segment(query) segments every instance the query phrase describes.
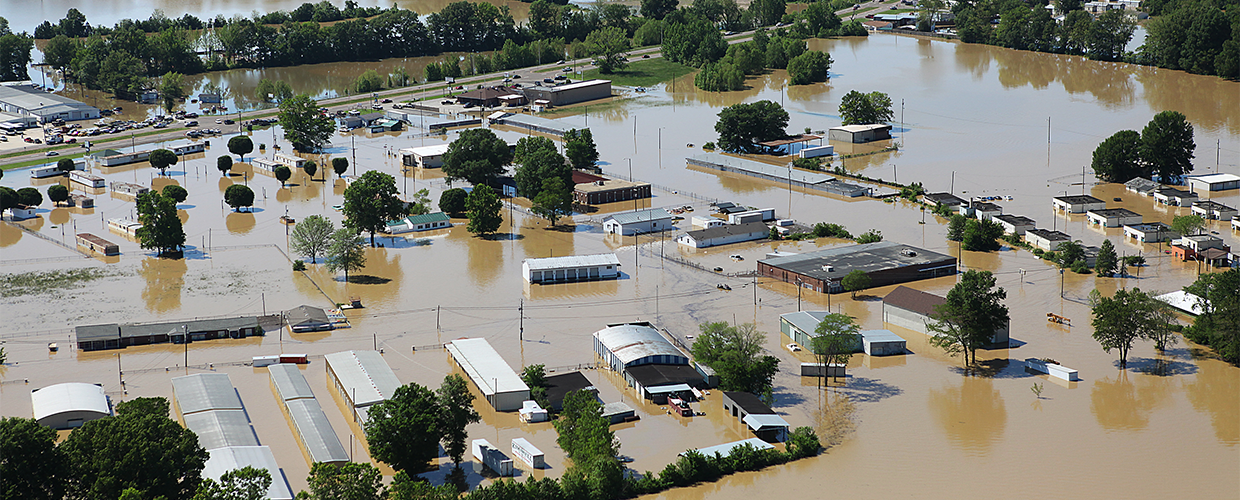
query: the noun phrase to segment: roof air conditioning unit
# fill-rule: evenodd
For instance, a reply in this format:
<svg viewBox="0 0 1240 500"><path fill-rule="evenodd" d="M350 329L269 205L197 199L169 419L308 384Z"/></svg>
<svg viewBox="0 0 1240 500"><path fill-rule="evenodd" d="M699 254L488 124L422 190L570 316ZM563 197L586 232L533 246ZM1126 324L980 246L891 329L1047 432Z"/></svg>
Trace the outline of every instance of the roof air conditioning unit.
<svg viewBox="0 0 1240 500"><path fill-rule="evenodd" d="M823 265L822 264L821 269L826 272L834 272L835 269L833 265Z"/></svg>

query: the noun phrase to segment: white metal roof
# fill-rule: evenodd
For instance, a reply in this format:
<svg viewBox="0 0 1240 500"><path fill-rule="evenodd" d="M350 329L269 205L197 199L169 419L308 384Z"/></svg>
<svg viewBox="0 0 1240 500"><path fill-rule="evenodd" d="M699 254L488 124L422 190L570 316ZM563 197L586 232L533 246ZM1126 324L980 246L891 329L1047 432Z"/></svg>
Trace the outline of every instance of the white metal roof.
<svg viewBox="0 0 1240 500"><path fill-rule="evenodd" d="M1202 304L1203 300L1200 297L1181 290L1160 295L1155 298L1177 309L1188 313L1195 316L1202 314Z"/></svg>
<svg viewBox="0 0 1240 500"><path fill-rule="evenodd" d="M589 87L606 84L606 85L610 86L611 82L610 80L596 79L551 87L550 90L557 92L572 90L580 88Z"/></svg>
<svg viewBox="0 0 1240 500"><path fill-rule="evenodd" d="M282 363L268 366L269 373L271 381L282 400L289 400L315 397L307 381L296 364Z"/></svg>
<svg viewBox="0 0 1240 500"><path fill-rule="evenodd" d="M403 155L414 155L422 157L436 156L440 156L444 154L448 151L450 144L446 143L444 144L440 144L425 146L401 149L400 152Z"/></svg>
<svg viewBox="0 0 1240 500"><path fill-rule="evenodd" d="M670 220L672 215L662 208L655 208L629 212L618 213L608 216L606 219L614 220L621 224L632 224L642 222L661 220Z"/></svg>
<svg viewBox="0 0 1240 500"><path fill-rule="evenodd" d="M871 130L888 129L892 128L892 125L882 124L866 124L862 125L858 124L859 125L844 125L836 127L832 127L830 130L843 130L851 133L862 132Z"/></svg>
<svg viewBox="0 0 1240 500"><path fill-rule="evenodd" d="M53 385L32 391L31 396L34 418L40 420L53 415L69 412L94 412L106 416L111 414L107 398L102 387L94 384L72 382Z"/></svg>
<svg viewBox="0 0 1240 500"><path fill-rule="evenodd" d="M644 325L622 324L608 327L593 334L603 345L626 365L642 358L659 355L675 356L687 359L687 357L652 327Z"/></svg>
<svg viewBox="0 0 1240 500"><path fill-rule="evenodd" d="M599 254L587 255L524 259L523 264L531 270L548 270L573 268L611 265L620 266L619 258L613 253L606 254Z"/></svg>
<svg viewBox="0 0 1240 500"><path fill-rule="evenodd" d="M905 342L905 340L889 330L883 329L876 330L864 330L860 332L861 337L865 340L873 342Z"/></svg>
<svg viewBox="0 0 1240 500"><path fill-rule="evenodd" d="M298 399L285 402L292 422L313 462L341 463L349 461L348 455L318 402L314 399Z"/></svg>
<svg viewBox="0 0 1240 500"><path fill-rule="evenodd" d="M232 446L256 446L260 444L243 410L216 410L195 413L184 416L185 427L197 434L199 445L205 449L211 449Z"/></svg>
<svg viewBox="0 0 1240 500"><path fill-rule="evenodd" d="M626 413L635 411L632 407L623 402L614 402L610 403L603 404L601 415L608 416Z"/></svg>
<svg viewBox="0 0 1240 500"><path fill-rule="evenodd" d="M818 326L825 317L830 313L826 311L799 311L797 312L787 313L780 315L780 318L785 320L795 327L812 336L816 336L816 331ZM803 346L808 348L810 346Z"/></svg>
<svg viewBox="0 0 1240 500"><path fill-rule="evenodd" d="M486 396L498 393L529 391L529 388L486 339L480 338L455 339L447 344L448 349L456 361Z"/></svg>
<svg viewBox="0 0 1240 500"><path fill-rule="evenodd" d="M816 185L825 183L838 182L835 177L821 173L789 168L787 165L780 166L743 158L713 152L699 155L688 158L689 163L708 163L743 171L761 177L765 177L774 180L791 180L810 185Z"/></svg>
<svg viewBox="0 0 1240 500"><path fill-rule="evenodd" d="M294 496L269 447L265 446L234 446L212 449L208 450L209 456L202 472L202 477L218 480L224 473L249 466L254 468L267 470L273 480L267 492L267 498L275 500L292 500Z"/></svg>
<svg viewBox="0 0 1240 500"><path fill-rule="evenodd" d="M1189 179L1210 183L1218 183L1225 182L1240 181L1240 176L1228 173L1216 173L1212 174L1208 174L1188 176Z"/></svg>
<svg viewBox="0 0 1240 500"><path fill-rule="evenodd" d="M774 446L758 438L750 438L744 440L738 441L697 449L697 452L707 457L712 457L717 453L721 456L726 457L730 455L733 449L743 445L747 444L759 450L773 449ZM681 453L682 457L685 454Z"/></svg>
<svg viewBox="0 0 1240 500"><path fill-rule="evenodd" d="M386 362L377 351L345 351L325 355L326 361L336 375L346 392L354 401L355 406L366 406L386 400L394 396L395 391L402 385Z"/></svg>
<svg viewBox="0 0 1240 500"><path fill-rule="evenodd" d="M219 373L205 373L173 378L172 382L177 405L182 415L208 410L229 409L242 410L244 407L227 374Z"/></svg>
<svg viewBox="0 0 1240 500"><path fill-rule="evenodd" d="M786 428L790 426L783 418L778 415L772 414L749 414L742 420L752 431L758 431L764 428L772 428L781 427Z"/></svg>

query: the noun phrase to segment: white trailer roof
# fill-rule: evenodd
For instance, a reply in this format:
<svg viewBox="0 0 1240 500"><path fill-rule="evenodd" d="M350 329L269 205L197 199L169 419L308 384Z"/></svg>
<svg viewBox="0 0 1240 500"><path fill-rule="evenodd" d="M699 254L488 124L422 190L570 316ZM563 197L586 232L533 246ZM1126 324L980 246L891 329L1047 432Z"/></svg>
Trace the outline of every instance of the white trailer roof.
<svg viewBox="0 0 1240 500"><path fill-rule="evenodd" d="M432 156L440 156L444 154L449 150L450 144L446 143L445 144L441 144L417 147L400 149L400 153L404 155L415 155L423 157Z"/></svg>
<svg viewBox="0 0 1240 500"><path fill-rule="evenodd" d="M588 255L525 259L524 263L530 270L549 270L609 265L620 266L619 258L613 253L606 254L598 254Z"/></svg>
<svg viewBox="0 0 1240 500"><path fill-rule="evenodd" d="M371 405L388 399L394 396L396 390L402 385L387 363L377 351L345 351L325 355L326 361L336 375L346 392L354 401L354 405L359 407Z"/></svg>
<svg viewBox="0 0 1240 500"><path fill-rule="evenodd" d="M286 401L287 409L300 438L313 462L340 463L349 461L348 455L322 409L315 399L298 399Z"/></svg>
<svg viewBox="0 0 1240 500"><path fill-rule="evenodd" d="M311 398L315 397L307 381L296 364L283 363L268 366L270 379L281 399L286 401L296 399Z"/></svg>
<svg viewBox="0 0 1240 500"><path fill-rule="evenodd" d="M486 339L480 338L469 338L451 341L447 345L449 350L458 364L469 376L484 395L492 395L498 393L529 391L529 388L512 369L502 357L492 347Z"/></svg>
<svg viewBox="0 0 1240 500"><path fill-rule="evenodd" d="M256 446L260 444L243 410L215 410L195 413L183 416L185 427L197 434L200 446L205 449L211 449L232 446Z"/></svg>
<svg viewBox="0 0 1240 500"><path fill-rule="evenodd" d="M272 481L267 493L267 498L275 500L293 500L294 496L269 447L265 446L234 446L212 449L208 450L209 457L202 472L202 477L218 480L224 473L249 466L258 469L266 469L271 476Z"/></svg>
<svg viewBox="0 0 1240 500"><path fill-rule="evenodd" d="M219 373L205 373L173 378L172 382L177 405L182 415L209 410L229 409L240 410L244 408L227 374Z"/></svg>
<svg viewBox="0 0 1240 500"><path fill-rule="evenodd" d="M98 413L106 416L111 414L107 398L102 387L94 384L72 382L53 385L32 391L31 396L34 418L39 420L61 413L86 411Z"/></svg>

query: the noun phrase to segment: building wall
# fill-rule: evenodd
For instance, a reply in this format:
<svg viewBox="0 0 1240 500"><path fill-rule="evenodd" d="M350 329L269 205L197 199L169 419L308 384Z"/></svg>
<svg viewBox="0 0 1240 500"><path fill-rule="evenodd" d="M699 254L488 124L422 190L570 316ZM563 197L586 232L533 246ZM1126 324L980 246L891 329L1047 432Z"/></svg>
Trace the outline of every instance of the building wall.
<svg viewBox="0 0 1240 500"><path fill-rule="evenodd" d="M761 239L768 237L769 233L765 231L728 235L721 237L698 240L692 238L688 235L682 235L678 242L694 248L705 248Z"/></svg>
<svg viewBox="0 0 1240 500"><path fill-rule="evenodd" d="M889 305L884 303L882 310L883 318L883 322L925 334L929 333L927 326L929 319L928 317L913 311Z"/></svg>
<svg viewBox="0 0 1240 500"><path fill-rule="evenodd" d="M604 227L605 233L618 234L629 236L636 234L668 230L671 225L670 220L657 220L641 221L625 224L621 224L613 220L605 222Z"/></svg>
<svg viewBox="0 0 1240 500"><path fill-rule="evenodd" d="M527 282L532 283L558 282L563 283L618 278L618 266L602 265L604 266L589 266L573 267L542 271L529 269L523 266L523 273ZM552 273L556 275L548 280L547 275Z"/></svg>
<svg viewBox="0 0 1240 500"><path fill-rule="evenodd" d="M588 191L574 190L574 201L579 204L594 205L606 203L625 201L636 199L643 199L651 197L651 186L647 184L635 186L623 187L609 190L593 191Z"/></svg>

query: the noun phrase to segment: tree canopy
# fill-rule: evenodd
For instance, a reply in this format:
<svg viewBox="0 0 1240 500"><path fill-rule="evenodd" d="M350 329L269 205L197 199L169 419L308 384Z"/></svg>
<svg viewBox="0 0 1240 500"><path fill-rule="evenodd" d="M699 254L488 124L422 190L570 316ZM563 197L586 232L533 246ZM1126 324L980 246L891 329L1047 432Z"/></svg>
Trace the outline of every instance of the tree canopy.
<svg viewBox="0 0 1240 500"><path fill-rule="evenodd" d="M282 188L286 186L286 182L291 178L292 174L292 170L287 166L283 165L279 165L274 168L273 173L276 179L281 182Z"/></svg>
<svg viewBox="0 0 1240 500"><path fill-rule="evenodd" d="M177 72L169 71L161 77L158 89L158 93L162 104L167 114L172 114L177 102L186 96L182 86L182 81L183 75Z"/></svg>
<svg viewBox="0 0 1240 500"><path fill-rule="evenodd" d="M332 236L335 231L334 224L327 218L317 214L308 216L295 226L290 235L290 249L298 255L311 258L313 263L317 263L317 257L326 253L332 243Z"/></svg>
<svg viewBox="0 0 1240 500"><path fill-rule="evenodd" d="M545 181L554 178L571 185L572 170L563 157L553 148L540 148L523 152L521 156L521 161L515 172L514 177L520 195L533 201L542 190Z"/></svg>
<svg viewBox="0 0 1240 500"><path fill-rule="evenodd" d="M178 216L175 201L155 191L149 191L138 196L136 200L138 219L142 226L136 232L136 236L140 243L141 248L157 250L160 255L168 255L179 251L185 242L185 235L182 222Z"/></svg>
<svg viewBox="0 0 1240 500"><path fill-rule="evenodd" d="M852 298L856 299L856 292L868 288L871 283L871 279L867 273L858 269L854 269L847 274L841 281L842 287L851 293Z"/></svg>
<svg viewBox="0 0 1240 500"><path fill-rule="evenodd" d="M325 258L325 266L329 272L338 272L343 271L347 282L349 272L365 268L366 259L362 244L361 238L355 230L346 227L337 230L333 233L331 243L328 248Z"/></svg>
<svg viewBox="0 0 1240 500"><path fill-rule="evenodd" d="M581 169L594 168L599 158L599 154L589 127L581 129L571 129L565 132L563 137L566 155L574 168ZM570 184L572 179L566 179Z"/></svg>
<svg viewBox="0 0 1240 500"><path fill-rule="evenodd" d="M222 175L226 175L231 169L233 164L232 158L226 155L222 155L217 158L216 167L220 171Z"/></svg>
<svg viewBox="0 0 1240 500"><path fill-rule="evenodd" d="M254 144L250 137L245 135L238 135L229 139L228 144L229 151L233 154L238 155L239 161L244 162L244 155L254 151Z"/></svg>
<svg viewBox="0 0 1240 500"><path fill-rule="evenodd" d="M860 328L856 323L854 318L842 313L829 313L821 320L815 330L816 336L812 337L810 346L807 346L814 355L818 362L825 365L834 363L846 365L850 357L859 341Z"/></svg>
<svg viewBox="0 0 1240 500"><path fill-rule="evenodd" d="M365 423L365 430L372 457L389 465L396 470L416 474L424 471L438 454L438 444L440 440L440 408L435 394L429 389L413 382L397 389L393 397L370 407L369 412L370 419Z"/></svg>
<svg viewBox="0 0 1240 500"><path fill-rule="evenodd" d="M1193 139L1194 129L1183 114L1176 111L1163 111L1154 116L1143 130L1141 136L1142 143L1140 153L1143 159L1164 183L1169 183L1193 170L1192 160L1194 156L1195 144Z"/></svg>
<svg viewBox="0 0 1240 500"><path fill-rule="evenodd" d="M716 371L720 379L720 388L724 390L750 392L770 401L772 394L773 380L778 368L779 359L769 355L760 355L766 336L753 324L730 325L726 322L710 322L699 325L700 332L692 348L695 359Z"/></svg>
<svg viewBox="0 0 1240 500"><path fill-rule="evenodd" d="M1148 339L1157 341L1160 350L1164 348L1170 337L1170 324L1171 314L1167 312L1167 305L1139 289L1135 288L1130 290L1119 289L1112 297L1104 297L1095 289L1089 294L1093 317L1092 324L1094 331L1092 335L1106 352L1116 349L1119 353L1119 366L1126 366L1127 356L1136 339Z"/></svg>
<svg viewBox="0 0 1240 500"><path fill-rule="evenodd" d="M468 194L464 189L458 188L454 188L443 191L440 195L438 206L441 211L450 215L458 215L465 212L466 208L466 199Z"/></svg>
<svg viewBox="0 0 1240 500"><path fill-rule="evenodd" d="M193 500L263 500L267 498L268 490L273 480L268 470L246 466L241 468L228 471L223 474L218 481L210 478L204 478Z"/></svg>
<svg viewBox="0 0 1240 500"><path fill-rule="evenodd" d="M331 160L332 168L338 178L344 174L348 170L349 166L349 159L341 157L336 157Z"/></svg>
<svg viewBox="0 0 1240 500"><path fill-rule="evenodd" d="M866 94L852 90L843 96L839 109L840 114L843 120L843 125L866 124L875 124L889 121L893 119L892 104L890 98L884 93L876 91Z"/></svg>
<svg viewBox="0 0 1240 500"><path fill-rule="evenodd" d="M164 196L170 198L177 203L182 203L188 198L188 191L182 186L175 184L168 184L160 191Z"/></svg>
<svg viewBox="0 0 1240 500"><path fill-rule="evenodd" d="M1170 227L1174 231L1182 235L1187 236L1195 235L1201 232L1205 229L1205 221L1200 215L1180 215L1174 216Z"/></svg>
<svg viewBox="0 0 1240 500"><path fill-rule="evenodd" d="M505 166L512 161L512 155L506 142L495 135L490 129L481 128L463 130L457 139L450 144L448 151L444 154L442 171L449 180L462 179L476 186L484 185L505 172Z"/></svg>
<svg viewBox="0 0 1240 500"><path fill-rule="evenodd" d="M279 122L284 130L284 136L293 146L297 151L310 152L318 151L327 144L335 128L333 120L320 113L317 101L304 94L299 94L281 102L279 106Z"/></svg>
<svg viewBox="0 0 1240 500"><path fill-rule="evenodd" d="M68 188L61 184L52 184L47 189L47 198L55 204L59 204L69 199L70 194Z"/></svg>
<svg viewBox="0 0 1240 500"><path fill-rule="evenodd" d="M787 135L785 131L789 118L788 113L777 103L767 100L750 103L741 103L724 108L719 114L715 129L719 136L718 144L721 149L730 152L755 152L759 150L758 142L783 138Z"/></svg>
<svg viewBox="0 0 1240 500"><path fill-rule="evenodd" d="M599 72L603 74L611 74L617 69L622 69L627 65L625 58L631 43L624 30L618 27L605 27L589 33L584 43L588 52L594 56L593 63L599 68Z"/></svg>
<svg viewBox="0 0 1240 500"><path fill-rule="evenodd" d="M573 207L573 189L558 177L551 177L544 180L542 187L538 195L534 197L531 211L536 214L548 220L554 226L560 217L571 215Z"/></svg>
<svg viewBox="0 0 1240 500"><path fill-rule="evenodd" d="M241 184L233 184L227 187L224 194L224 202L236 211L243 207L252 207L254 200L254 192L248 186Z"/></svg>
<svg viewBox="0 0 1240 500"><path fill-rule="evenodd" d="M167 168L176 163L178 160L177 156L171 151L167 149L156 149L150 153L148 160L152 167L160 170L160 174L163 176Z"/></svg>
<svg viewBox="0 0 1240 500"><path fill-rule="evenodd" d="M930 316L935 321L927 326L934 333L930 343L943 349L949 354L963 353L966 368L976 363L976 349L991 343L996 332L1008 326L1009 320L1008 308L1001 303L1006 297L1006 290L995 287L996 279L989 271L967 270L957 284L948 292L945 303L935 307L935 313Z"/></svg>
<svg viewBox="0 0 1240 500"><path fill-rule="evenodd" d="M1102 142L1093 152L1091 167L1098 178L1107 182L1123 183L1134 178L1148 175L1148 171L1143 164L1141 157L1142 140L1139 133L1131 130L1124 130L1114 134Z"/></svg>
<svg viewBox="0 0 1240 500"><path fill-rule="evenodd" d="M73 479L67 474L68 464L63 450L56 446L57 432L29 418L0 418L0 499L59 500L63 498L66 483Z"/></svg>
<svg viewBox="0 0 1240 500"><path fill-rule="evenodd" d="M484 235L488 235L496 232L504 221L500 213L502 205L498 197L489 186L483 185L474 187L467 197L465 205L469 215L469 222L467 228L471 233Z"/></svg>
<svg viewBox="0 0 1240 500"><path fill-rule="evenodd" d="M455 467L459 468L466 449L466 440L468 436L466 429L468 425L479 422L481 418L472 405L474 397L470 391L467 382L459 374L453 374L446 377L436 393L438 408L437 414L439 418L436 427L442 438L443 445L448 455L453 461Z"/></svg>
<svg viewBox="0 0 1240 500"><path fill-rule="evenodd" d="M375 233L385 228L387 222L396 220L406 215L404 204L399 197L399 192L391 175L375 170L365 172L344 190L344 203L341 211L346 217L345 226L357 232L370 232L371 247L375 246Z"/></svg>
<svg viewBox="0 0 1240 500"><path fill-rule="evenodd" d="M313 464L308 478L309 490L304 497L299 493L298 498L305 500L387 500L387 495L384 487L382 473L369 462L350 462L340 465L319 462Z"/></svg>
<svg viewBox="0 0 1240 500"><path fill-rule="evenodd" d="M1240 364L1240 268L1233 268L1224 272L1203 274L1191 285L1184 287L1185 291L1191 293L1200 298L1199 305L1203 312L1195 318L1192 325L1185 329L1185 335L1197 342L1208 345L1217 351L1222 358L1234 364Z"/></svg>

